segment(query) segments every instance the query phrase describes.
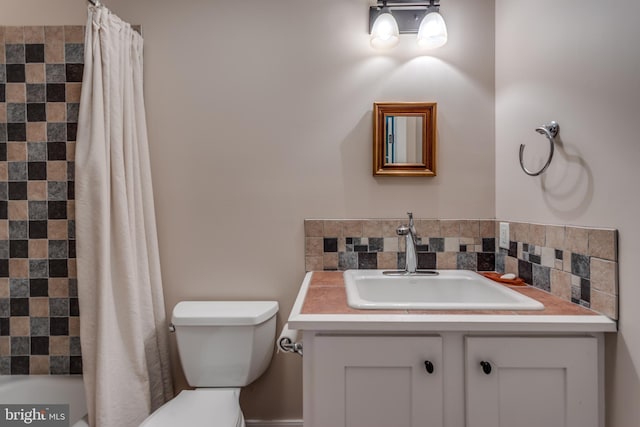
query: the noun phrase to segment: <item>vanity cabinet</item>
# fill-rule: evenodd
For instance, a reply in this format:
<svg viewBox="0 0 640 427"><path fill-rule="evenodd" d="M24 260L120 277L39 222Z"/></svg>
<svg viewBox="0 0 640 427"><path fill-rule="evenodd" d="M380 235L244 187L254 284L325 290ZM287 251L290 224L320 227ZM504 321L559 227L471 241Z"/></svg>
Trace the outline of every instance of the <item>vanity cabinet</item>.
<svg viewBox="0 0 640 427"><path fill-rule="evenodd" d="M547 337L525 338L503 337L466 337L466 393L467 427L508 426L531 427L595 427L599 426L598 383L598 349L596 337Z"/></svg>
<svg viewBox="0 0 640 427"><path fill-rule="evenodd" d="M442 338L435 336L327 336L319 335L314 338L311 373L313 402L309 406L309 413L305 412L304 426L349 427L401 426L412 427L430 426L443 427L443 401Z"/></svg>
<svg viewBox="0 0 640 427"><path fill-rule="evenodd" d="M602 384L602 336L585 334L554 336L498 336L456 332L444 332L439 335L366 334L318 332L304 332L304 426L309 427L490 427L496 426L523 427L603 427Z"/></svg>
<svg viewBox="0 0 640 427"><path fill-rule="evenodd" d="M305 277L288 320L288 327L302 332L303 358L303 427L604 427L604 333L615 333L617 328L615 321L542 292L528 289L546 308L538 312L515 311L510 313L401 310L359 310L348 306L342 272L309 272Z"/></svg>

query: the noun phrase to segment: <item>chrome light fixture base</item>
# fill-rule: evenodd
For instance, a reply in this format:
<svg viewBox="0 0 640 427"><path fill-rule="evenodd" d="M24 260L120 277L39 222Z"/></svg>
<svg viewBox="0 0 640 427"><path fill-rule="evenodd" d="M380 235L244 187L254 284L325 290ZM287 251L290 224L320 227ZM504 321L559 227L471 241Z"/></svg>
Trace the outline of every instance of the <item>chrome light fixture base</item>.
<svg viewBox="0 0 640 427"><path fill-rule="evenodd" d="M427 1L423 0L419 1L415 0L403 0L401 1L379 1L377 6L370 7L369 12L369 33L371 33L375 20L382 12L382 8L385 7L391 10L393 16L397 22L400 34L417 34L421 23L427 13L439 11L439 1L435 0Z"/></svg>

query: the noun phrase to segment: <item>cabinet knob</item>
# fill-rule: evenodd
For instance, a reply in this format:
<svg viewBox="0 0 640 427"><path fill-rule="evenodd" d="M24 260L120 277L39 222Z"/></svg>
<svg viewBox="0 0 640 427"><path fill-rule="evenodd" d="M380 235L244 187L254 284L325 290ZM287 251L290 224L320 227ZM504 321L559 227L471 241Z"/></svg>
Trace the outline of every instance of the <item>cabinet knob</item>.
<svg viewBox="0 0 640 427"><path fill-rule="evenodd" d="M434 371L434 366L432 362L427 360L427 361L424 362L427 373L432 374Z"/></svg>
<svg viewBox="0 0 640 427"><path fill-rule="evenodd" d="M480 364L484 373L487 375L488 375L491 373L492 369L490 362L485 361L481 361Z"/></svg>

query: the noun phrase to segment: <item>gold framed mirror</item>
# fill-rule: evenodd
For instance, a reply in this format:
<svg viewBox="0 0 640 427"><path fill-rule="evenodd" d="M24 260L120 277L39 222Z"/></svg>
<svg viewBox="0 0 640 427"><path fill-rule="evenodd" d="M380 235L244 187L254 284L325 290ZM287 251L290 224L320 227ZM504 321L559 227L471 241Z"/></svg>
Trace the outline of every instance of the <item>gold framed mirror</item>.
<svg viewBox="0 0 640 427"><path fill-rule="evenodd" d="M436 103L412 102L375 102L373 113L373 176L436 176Z"/></svg>

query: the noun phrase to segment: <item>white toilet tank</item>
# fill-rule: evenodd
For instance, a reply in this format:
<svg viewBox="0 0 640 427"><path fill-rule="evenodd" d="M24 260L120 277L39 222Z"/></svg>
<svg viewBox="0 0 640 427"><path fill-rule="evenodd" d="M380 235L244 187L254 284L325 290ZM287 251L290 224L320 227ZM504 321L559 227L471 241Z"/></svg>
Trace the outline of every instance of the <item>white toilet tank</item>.
<svg viewBox="0 0 640 427"><path fill-rule="evenodd" d="M275 316L278 310L278 301L182 301L174 307L172 320L175 330L181 363L188 383L193 387L243 387L257 379L268 367L274 350L276 321Z"/></svg>

